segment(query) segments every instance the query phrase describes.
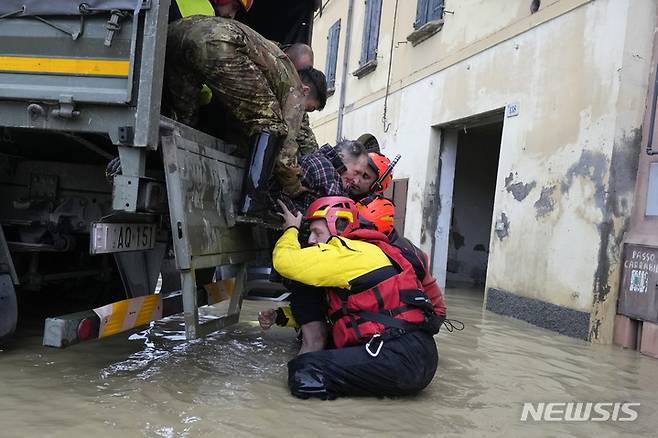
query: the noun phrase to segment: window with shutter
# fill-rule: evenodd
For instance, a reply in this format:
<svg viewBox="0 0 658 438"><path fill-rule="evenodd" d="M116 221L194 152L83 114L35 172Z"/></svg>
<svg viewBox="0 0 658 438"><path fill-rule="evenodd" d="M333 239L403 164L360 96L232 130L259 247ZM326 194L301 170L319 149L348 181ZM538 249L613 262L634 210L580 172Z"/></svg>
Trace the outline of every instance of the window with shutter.
<svg viewBox="0 0 658 438"><path fill-rule="evenodd" d="M380 24L382 0L366 0L366 7L363 31L363 35L361 55L359 65L363 65L375 59L376 59Z"/></svg>
<svg viewBox="0 0 658 438"><path fill-rule="evenodd" d="M432 21L441 19L443 16L444 0L430 0L429 4L427 21Z"/></svg>
<svg viewBox="0 0 658 438"><path fill-rule="evenodd" d="M428 13L429 5L429 0L417 0L417 6L416 19L414 23L414 29L417 29L427 22Z"/></svg>
<svg viewBox="0 0 658 438"><path fill-rule="evenodd" d="M416 17L414 23L414 31L407 38L414 46L428 38L442 28L443 24L444 0L417 0L417 4Z"/></svg>
<svg viewBox="0 0 658 438"><path fill-rule="evenodd" d="M325 72L328 91L333 91L335 88L336 71L338 50L340 30L340 19L337 22L333 24L329 30L327 38L328 39Z"/></svg>
<svg viewBox="0 0 658 438"><path fill-rule="evenodd" d="M416 19L414 23L414 28L417 29L430 21L438 20L442 18L444 6L444 0L417 0L417 8Z"/></svg>
<svg viewBox="0 0 658 438"><path fill-rule="evenodd" d="M377 65L377 52L381 14L382 0L366 0L366 4L363 32L361 54L359 62L359 67L352 74L360 78L374 70Z"/></svg>

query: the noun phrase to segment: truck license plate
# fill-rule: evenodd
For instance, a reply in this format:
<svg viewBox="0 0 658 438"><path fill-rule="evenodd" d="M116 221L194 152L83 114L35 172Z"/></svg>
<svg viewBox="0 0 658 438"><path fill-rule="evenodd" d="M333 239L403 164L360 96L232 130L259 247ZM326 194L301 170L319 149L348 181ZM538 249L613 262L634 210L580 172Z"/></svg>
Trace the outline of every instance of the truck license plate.
<svg viewBox="0 0 658 438"><path fill-rule="evenodd" d="M90 247L91 254L98 254L142 250L154 248L156 235L156 227L152 224L142 224L92 223L91 249Z"/></svg>

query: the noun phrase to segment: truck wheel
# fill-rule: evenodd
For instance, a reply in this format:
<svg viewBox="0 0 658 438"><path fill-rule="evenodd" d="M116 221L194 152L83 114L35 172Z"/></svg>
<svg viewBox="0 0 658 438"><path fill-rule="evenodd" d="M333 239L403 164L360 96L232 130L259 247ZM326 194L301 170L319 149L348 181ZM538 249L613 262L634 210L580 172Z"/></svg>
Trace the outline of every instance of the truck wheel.
<svg viewBox="0 0 658 438"><path fill-rule="evenodd" d="M0 339L4 338L14 333L16 327L18 312L18 306L15 292L11 277L7 274L0 274Z"/></svg>

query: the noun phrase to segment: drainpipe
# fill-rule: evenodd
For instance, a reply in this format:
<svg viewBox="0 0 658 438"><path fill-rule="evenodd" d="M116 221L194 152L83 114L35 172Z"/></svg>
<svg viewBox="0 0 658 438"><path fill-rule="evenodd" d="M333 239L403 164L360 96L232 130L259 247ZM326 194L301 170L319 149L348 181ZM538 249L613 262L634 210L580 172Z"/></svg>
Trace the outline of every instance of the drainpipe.
<svg viewBox="0 0 658 438"><path fill-rule="evenodd" d="M393 20L393 24L389 57L389 61L387 77L385 96L384 101L384 106L382 120L384 133L387 133L391 125L388 121L387 116L387 111L388 107L387 104L389 95L390 87L391 74L392 70L393 52L395 40L395 33L397 20L398 8L398 0L396 0L395 5Z"/></svg>
<svg viewBox="0 0 658 438"><path fill-rule="evenodd" d="M350 44L351 40L352 21L354 0L349 0L347 19L347 23L345 35L345 39L342 70L338 114L336 141L337 143L341 141L343 137L342 134L344 111L345 106L346 86L346 81L348 72Z"/></svg>
<svg viewBox="0 0 658 438"><path fill-rule="evenodd" d="M646 149L647 154L651 156L658 154L658 150L653 148L653 140L658 100L658 74L656 74L653 93L652 98L650 118L650 124L648 133L648 137Z"/></svg>

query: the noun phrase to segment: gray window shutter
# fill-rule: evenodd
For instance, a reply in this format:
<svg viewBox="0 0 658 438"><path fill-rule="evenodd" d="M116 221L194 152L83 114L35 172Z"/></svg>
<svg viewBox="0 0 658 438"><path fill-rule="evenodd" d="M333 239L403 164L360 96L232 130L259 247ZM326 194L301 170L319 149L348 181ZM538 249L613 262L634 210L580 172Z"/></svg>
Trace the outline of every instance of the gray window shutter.
<svg viewBox="0 0 658 438"><path fill-rule="evenodd" d="M417 8L416 19L414 23L414 28L417 29L419 28L427 22L429 4L429 0L417 0Z"/></svg>
<svg viewBox="0 0 658 438"><path fill-rule="evenodd" d="M359 65L362 65L368 62L369 44L371 29L371 24L372 10L373 0L365 0L365 8L364 21L361 54L359 62Z"/></svg>
<svg viewBox="0 0 658 438"><path fill-rule="evenodd" d="M363 65L372 60L375 59L377 50L381 13L381 6L382 0L366 0L366 5L361 55L359 65Z"/></svg>
<svg viewBox="0 0 658 438"><path fill-rule="evenodd" d="M330 90L335 87L336 70L338 49L340 29L340 19L337 22L333 24L329 30L328 37L327 54L325 71L327 82L327 86Z"/></svg>
<svg viewBox="0 0 658 438"><path fill-rule="evenodd" d="M430 0L430 4L428 12L428 17L427 21L431 21L441 19L443 15L444 4L444 0Z"/></svg>
<svg viewBox="0 0 658 438"><path fill-rule="evenodd" d="M379 32L381 16L381 12L382 0L369 0L369 3L372 3L371 12L370 28L368 46L368 61L375 59L377 53Z"/></svg>

